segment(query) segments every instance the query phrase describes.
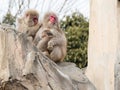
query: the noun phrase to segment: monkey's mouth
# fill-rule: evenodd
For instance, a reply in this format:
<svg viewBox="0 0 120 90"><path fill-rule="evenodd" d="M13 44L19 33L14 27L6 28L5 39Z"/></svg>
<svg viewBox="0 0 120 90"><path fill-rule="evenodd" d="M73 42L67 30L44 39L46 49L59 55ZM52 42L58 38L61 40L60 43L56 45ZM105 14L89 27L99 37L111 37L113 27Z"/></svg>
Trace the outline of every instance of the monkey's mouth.
<svg viewBox="0 0 120 90"><path fill-rule="evenodd" d="M38 18L33 18L34 24L35 26L38 22Z"/></svg>

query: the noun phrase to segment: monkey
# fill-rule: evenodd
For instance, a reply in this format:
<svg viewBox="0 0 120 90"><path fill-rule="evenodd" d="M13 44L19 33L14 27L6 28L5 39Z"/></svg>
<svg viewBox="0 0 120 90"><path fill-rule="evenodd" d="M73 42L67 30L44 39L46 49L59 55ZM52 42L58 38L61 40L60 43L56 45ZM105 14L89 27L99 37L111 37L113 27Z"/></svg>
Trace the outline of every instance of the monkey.
<svg viewBox="0 0 120 90"><path fill-rule="evenodd" d="M42 26L36 34L34 41L35 45L37 45L39 48L39 44L38 43L42 42L43 38L42 40L42 31L43 33L46 29L51 30L49 31L53 34L52 39L51 37L49 41L48 39L47 48L50 52L51 51L49 54L49 58L55 62L61 62L63 61L65 56L66 56L67 46L67 40L65 34L61 29L59 25L58 19L57 15L53 12L50 12L46 13L43 19Z"/></svg>
<svg viewBox="0 0 120 90"><path fill-rule="evenodd" d="M26 11L25 12L23 16L24 17L18 18L18 31L26 34L27 35L29 40L32 41L33 41L34 38L36 33L39 29L41 25L39 21L39 14L36 10L30 9L29 9Z"/></svg>
<svg viewBox="0 0 120 90"><path fill-rule="evenodd" d="M53 39L53 34L49 31L51 30L44 30L42 33L42 41L41 39L37 45L37 48L41 50L46 56L49 56L50 50L47 49L48 43L48 42L52 37Z"/></svg>

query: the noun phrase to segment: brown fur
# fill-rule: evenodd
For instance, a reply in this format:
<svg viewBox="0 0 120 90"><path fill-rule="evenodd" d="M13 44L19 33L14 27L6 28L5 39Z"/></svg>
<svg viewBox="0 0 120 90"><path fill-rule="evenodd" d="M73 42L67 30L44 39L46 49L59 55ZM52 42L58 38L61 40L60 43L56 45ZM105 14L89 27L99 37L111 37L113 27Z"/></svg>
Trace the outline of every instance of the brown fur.
<svg viewBox="0 0 120 90"><path fill-rule="evenodd" d="M46 13L43 20L43 24L39 31L37 33L34 41L37 46L39 47L39 44L37 44L43 41L44 43L44 40L42 38L42 32L44 32L47 28L47 30L51 30L50 31L53 35L53 37L48 40L47 38L48 42L47 45L47 49L50 51L51 51L49 55L49 56L52 60L56 62L63 61L64 58L66 54L67 46L67 42L64 32L60 29L57 15L55 13L51 12L47 13ZM55 24L50 23L49 19L51 15L54 15L56 17L56 21Z"/></svg>
<svg viewBox="0 0 120 90"><path fill-rule="evenodd" d="M49 40L54 37L53 36L53 34L49 31L51 30L46 30L42 32L42 41L41 39L37 45L37 48L41 50L42 52L46 52L50 53L50 52L47 48Z"/></svg>
<svg viewBox="0 0 120 90"><path fill-rule="evenodd" d="M28 10L24 13L23 17L19 18L18 21L18 31L24 33L28 35L28 39L29 38L33 40L37 31L38 31L41 25L39 22L39 13L35 10L30 9ZM36 21L35 23L34 19L35 17Z"/></svg>

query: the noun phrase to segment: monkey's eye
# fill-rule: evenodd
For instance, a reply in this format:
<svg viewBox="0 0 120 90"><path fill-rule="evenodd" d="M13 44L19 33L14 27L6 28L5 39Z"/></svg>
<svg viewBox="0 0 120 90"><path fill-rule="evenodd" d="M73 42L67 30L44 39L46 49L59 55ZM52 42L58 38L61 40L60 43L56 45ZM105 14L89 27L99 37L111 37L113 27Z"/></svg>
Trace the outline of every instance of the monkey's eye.
<svg viewBox="0 0 120 90"><path fill-rule="evenodd" d="M38 18L35 14L34 17L34 18Z"/></svg>
<svg viewBox="0 0 120 90"><path fill-rule="evenodd" d="M26 14L26 17L28 17L28 14Z"/></svg>

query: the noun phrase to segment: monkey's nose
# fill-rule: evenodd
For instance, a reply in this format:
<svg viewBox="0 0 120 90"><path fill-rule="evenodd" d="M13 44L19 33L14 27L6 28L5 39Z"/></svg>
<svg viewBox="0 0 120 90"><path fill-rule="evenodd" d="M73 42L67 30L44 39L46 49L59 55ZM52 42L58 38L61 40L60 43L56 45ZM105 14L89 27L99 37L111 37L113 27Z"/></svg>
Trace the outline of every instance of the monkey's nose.
<svg viewBox="0 0 120 90"><path fill-rule="evenodd" d="M51 23L55 23L55 18L51 18L50 21Z"/></svg>

